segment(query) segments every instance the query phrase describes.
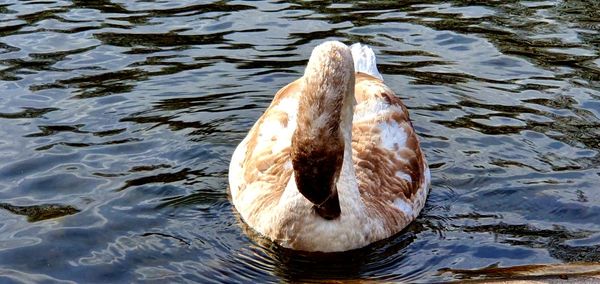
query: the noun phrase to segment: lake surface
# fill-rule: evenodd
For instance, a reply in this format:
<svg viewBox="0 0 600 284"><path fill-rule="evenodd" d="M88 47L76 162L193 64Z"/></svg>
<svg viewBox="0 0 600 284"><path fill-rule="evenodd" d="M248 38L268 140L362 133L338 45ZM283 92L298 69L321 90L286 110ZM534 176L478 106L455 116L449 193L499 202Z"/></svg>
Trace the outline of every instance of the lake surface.
<svg viewBox="0 0 600 284"><path fill-rule="evenodd" d="M451 281L470 277L456 271L525 265L600 261L600 15L600 1L371 1L342 3L290 1L262 2L223 1L199 4L195 1L4 1L0 8L0 281L107 283L124 282L274 282L322 280L381 280L422 282ZM404 232L388 240L354 252L331 255L300 254L278 248L255 236L241 224L228 198L227 169L232 152L281 87L300 76L313 47L327 39L351 43L359 41L373 46L385 81L406 103L432 169L432 189L424 212Z"/></svg>

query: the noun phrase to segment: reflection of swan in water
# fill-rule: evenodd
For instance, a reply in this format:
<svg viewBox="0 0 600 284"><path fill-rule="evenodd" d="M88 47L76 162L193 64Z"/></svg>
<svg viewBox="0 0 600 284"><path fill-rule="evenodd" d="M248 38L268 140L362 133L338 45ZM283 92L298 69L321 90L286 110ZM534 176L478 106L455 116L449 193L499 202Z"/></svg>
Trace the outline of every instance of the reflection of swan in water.
<svg viewBox="0 0 600 284"><path fill-rule="evenodd" d="M381 79L376 67L374 54L370 48L356 44L350 48L339 42L326 42L316 47L313 51L303 77L282 88L275 96L272 103L234 152L229 171L229 179L233 203L244 221L261 234L285 247L298 250L331 252L359 248L397 233L414 220L423 207L427 196L430 177L427 165L405 107Z"/></svg>

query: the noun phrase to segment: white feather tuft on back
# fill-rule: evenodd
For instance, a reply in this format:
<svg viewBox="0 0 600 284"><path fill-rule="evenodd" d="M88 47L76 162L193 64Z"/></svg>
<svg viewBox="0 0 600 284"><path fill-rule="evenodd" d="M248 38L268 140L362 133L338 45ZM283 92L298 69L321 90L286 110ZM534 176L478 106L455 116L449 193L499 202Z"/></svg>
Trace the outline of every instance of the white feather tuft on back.
<svg viewBox="0 0 600 284"><path fill-rule="evenodd" d="M355 69L356 72L360 72L368 74L380 79L383 80L382 76L379 72L377 68L376 61L376 57L372 49L366 45L363 45L359 43L354 43L356 44L351 45L351 50L353 58Z"/></svg>

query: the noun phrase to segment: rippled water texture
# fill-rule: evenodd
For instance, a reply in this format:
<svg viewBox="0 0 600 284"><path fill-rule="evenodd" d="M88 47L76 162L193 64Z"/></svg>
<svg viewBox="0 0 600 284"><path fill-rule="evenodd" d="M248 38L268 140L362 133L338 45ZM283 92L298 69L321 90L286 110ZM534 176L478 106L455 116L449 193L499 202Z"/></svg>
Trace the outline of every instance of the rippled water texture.
<svg viewBox="0 0 600 284"><path fill-rule="evenodd" d="M376 1L344 3L308 2L217 2L199 5L194 1L4 1L0 10L0 282L11 279L115 283L150 280L185 282L285 281L319 279L375 279L425 282L457 280L473 274L464 271L489 267L600 261L600 6L597 1ZM432 190L424 212L406 231L391 239L352 253L326 256L292 253L260 240L240 224L227 195L227 168L232 151L269 103L275 91L300 75L312 48L324 40L367 43L375 49L384 78L408 106L433 172Z"/></svg>

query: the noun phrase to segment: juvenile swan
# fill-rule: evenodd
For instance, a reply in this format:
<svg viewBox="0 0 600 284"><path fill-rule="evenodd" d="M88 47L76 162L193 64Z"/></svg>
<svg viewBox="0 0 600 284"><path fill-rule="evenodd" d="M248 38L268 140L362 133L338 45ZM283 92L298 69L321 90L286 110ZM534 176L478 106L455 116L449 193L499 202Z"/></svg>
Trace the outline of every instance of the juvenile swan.
<svg viewBox="0 0 600 284"><path fill-rule="evenodd" d="M424 206L429 189L430 173L406 108L392 90L385 85L376 67L375 55L369 47L359 44L349 47L337 41L330 41L321 44L313 50L303 76L279 90L270 105L235 150L229 169L229 182L233 204L247 224L262 235L285 247L297 250L330 252L356 249L396 234L415 219Z"/></svg>

